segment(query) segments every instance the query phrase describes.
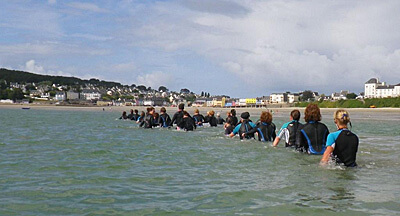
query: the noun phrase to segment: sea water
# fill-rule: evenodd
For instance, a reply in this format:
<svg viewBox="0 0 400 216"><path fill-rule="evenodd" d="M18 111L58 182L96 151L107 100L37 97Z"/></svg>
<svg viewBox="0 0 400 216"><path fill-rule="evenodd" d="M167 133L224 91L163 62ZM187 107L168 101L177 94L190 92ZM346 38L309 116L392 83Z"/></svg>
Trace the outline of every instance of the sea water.
<svg viewBox="0 0 400 216"><path fill-rule="evenodd" d="M400 123L400 111L350 110L353 126L352 131L360 137L360 143L357 158L358 168L345 168L337 166L319 167L320 156L302 154L284 147L283 140L276 149L271 144L252 140L241 141L237 138L231 139L223 135L223 128L200 128L193 132L185 132L168 129L141 129L132 121L116 120L120 113L99 110L93 111L35 109L28 110L0 108L0 215L208 215L212 214L227 215L400 215L400 209ZM289 112L275 111L274 122L278 128L288 120ZM323 120L332 132L336 130L332 118L333 111L323 111ZM256 120L260 111L252 111L252 119Z"/></svg>

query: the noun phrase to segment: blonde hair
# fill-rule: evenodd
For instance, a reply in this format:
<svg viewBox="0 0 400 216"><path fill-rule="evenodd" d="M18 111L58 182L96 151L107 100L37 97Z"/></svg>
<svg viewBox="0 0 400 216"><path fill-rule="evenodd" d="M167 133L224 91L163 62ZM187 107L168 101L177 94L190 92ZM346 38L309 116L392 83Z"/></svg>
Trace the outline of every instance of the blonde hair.
<svg viewBox="0 0 400 216"><path fill-rule="evenodd" d="M345 125L347 125L350 121L350 117L349 113L345 110L343 109L339 109L334 112L334 119L338 121L338 123Z"/></svg>
<svg viewBox="0 0 400 216"><path fill-rule="evenodd" d="M211 116L214 116L215 112L212 110L207 113Z"/></svg>
<svg viewBox="0 0 400 216"><path fill-rule="evenodd" d="M199 110L197 109L194 110L195 115L196 113L199 114Z"/></svg>

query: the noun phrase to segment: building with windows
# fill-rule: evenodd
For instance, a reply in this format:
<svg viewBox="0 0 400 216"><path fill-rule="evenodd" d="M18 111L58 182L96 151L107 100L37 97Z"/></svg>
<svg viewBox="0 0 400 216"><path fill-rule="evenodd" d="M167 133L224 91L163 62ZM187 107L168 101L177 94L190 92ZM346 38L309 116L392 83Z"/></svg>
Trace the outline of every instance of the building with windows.
<svg viewBox="0 0 400 216"><path fill-rule="evenodd" d="M364 91L364 96L367 98L380 98L395 97L399 97L400 95L400 83L396 85L388 85L384 82L379 82L378 78L372 78L366 82L364 86L365 90Z"/></svg>

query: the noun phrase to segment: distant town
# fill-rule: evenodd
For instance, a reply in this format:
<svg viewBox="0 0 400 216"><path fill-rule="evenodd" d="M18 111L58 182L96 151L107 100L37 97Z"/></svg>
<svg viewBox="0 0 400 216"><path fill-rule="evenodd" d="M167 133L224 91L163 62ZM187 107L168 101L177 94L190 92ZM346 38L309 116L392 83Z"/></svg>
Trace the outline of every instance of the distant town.
<svg viewBox="0 0 400 216"><path fill-rule="evenodd" d="M101 81L95 79L87 80L81 80L75 77L72 83L69 78L39 75L20 71L16 72L5 69L0 69L0 86L1 90L0 103L7 104L40 104L94 106L176 106L181 103L191 106L200 107L256 107L279 106L295 106L296 103L304 101L308 102L313 101L333 101L353 99L363 100L366 98L392 98L400 96L400 83L395 85L389 85L384 82L380 82L377 77L369 79L364 85L364 93L357 94L344 90L326 95L310 90L295 93L287 92L273 93L269 95L252 98L232 98L226 95L211 95L207 92L195 93L186 88L181 89L179 92L171 91L165 86L161 86L157 89L153 89L142 85L122 85L118 83ZM19 73L18 78L9 75L14 73ZM33 77L40 82L30 82ZM25 75L27 78L23 80ZM56 83L58 79L60 83Z"/></svg>

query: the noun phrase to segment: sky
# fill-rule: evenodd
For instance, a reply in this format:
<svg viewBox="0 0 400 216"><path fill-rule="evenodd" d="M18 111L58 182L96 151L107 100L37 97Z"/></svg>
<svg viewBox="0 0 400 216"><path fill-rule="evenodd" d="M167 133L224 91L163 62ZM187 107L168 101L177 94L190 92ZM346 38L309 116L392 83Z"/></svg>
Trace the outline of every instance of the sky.
<svg viewBox="0 0 400 216"><path fill-rule="evenodd" d="M321 1L317 0L112 0L82 1L78 0L0 0L0 67L50 75L74 76L85 79L95 78L129 85L133 84L149 86L155 89L162 85L174 91L187 88L196 93L209 92L213 95L228 95L232 97L257 97L279 92L311 90L326 94L347 90L358 94L363 91L364 83L374 76L391 84L400 83L400 1L396 0L351 0Z"/></svg>

